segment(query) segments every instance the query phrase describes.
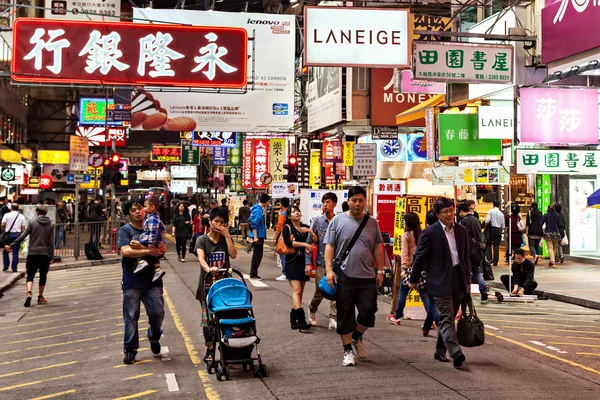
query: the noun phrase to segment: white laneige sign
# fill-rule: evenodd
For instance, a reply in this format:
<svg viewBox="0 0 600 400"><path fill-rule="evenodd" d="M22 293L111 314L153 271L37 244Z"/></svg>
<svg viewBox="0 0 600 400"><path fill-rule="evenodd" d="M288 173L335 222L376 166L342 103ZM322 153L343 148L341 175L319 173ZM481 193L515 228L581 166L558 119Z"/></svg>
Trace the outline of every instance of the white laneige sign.
<svg viewBox="0 0 600 400"><path fill-rule="evenodd" d="M512 107L480 106L478 110L478 126L479 139L512 139L514 136L514 111Z"/></svg>
<svg viewBox="0 0 600 400"><path fill-rule="evenodd" d="M312 66L357 66L368 65L372 67L392 67L403 68L409 66L409 11L404 9L386 9L323 7L305 7L305 64Z"/></svg>

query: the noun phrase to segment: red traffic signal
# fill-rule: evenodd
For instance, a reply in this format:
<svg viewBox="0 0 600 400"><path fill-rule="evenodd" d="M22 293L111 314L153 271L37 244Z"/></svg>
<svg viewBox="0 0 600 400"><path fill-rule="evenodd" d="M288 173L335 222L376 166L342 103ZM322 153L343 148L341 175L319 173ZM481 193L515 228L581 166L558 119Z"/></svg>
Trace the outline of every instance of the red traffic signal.
<svg viewBox="0 0 600 400"><path fill-rule="evenodd" d="M290 155L288 159L288 165L292 166L296 166L298 162L297 157L294 155Z"/></svg>
<svg viewBox="0 0 600 400"><path fill-rule="evenodd" d="M112 164L116 164L120 162L121 158L122 157L118 154L116 153L112 155L110 159Z"/></svg>

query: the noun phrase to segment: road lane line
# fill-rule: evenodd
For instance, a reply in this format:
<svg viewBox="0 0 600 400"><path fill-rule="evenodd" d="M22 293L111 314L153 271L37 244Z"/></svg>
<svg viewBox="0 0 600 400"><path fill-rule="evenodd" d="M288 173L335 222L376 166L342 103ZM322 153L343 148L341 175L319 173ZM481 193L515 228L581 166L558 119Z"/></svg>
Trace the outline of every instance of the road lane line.
<svg viewBox="0 0 600 400"><path fill-rule="evenodd" d="M584 344L578 343L560 342L549 342L549 344L557 345L561 345L578 346L585 347L600 348L600 345Z"/></svg>
<svg viewBox="0 0 600 400"><path fill-rule="evenodd" d="M52 381L69 378L75 376L75 374L68 374L70 375L65 375L57 377L44 379L36 381L28 382L6 387L0 388L0 392L7 391L20 388L34 385L47 382Z"/></svg>
<svg viewBox="0 0 600 400"><path fill-rule="evenodd" d="M134 364L122 364L112 367L116 369L121 368L127 367L133 365L143 364L148 363L153 361L150 359L146 360L143 360L134 362Z"/></svg>
<svg viewBox="0 0 600 400"><path fill-rule="evenodd" d="M63 312L54 313L48 314L44 314L36 316L31 316L28 314L35 314L31 312L27 314L27 320L42 318L46 318L52 316L67 314L86 311L94 309L102 308L105 306L96 306L98 307L93 307ZM0 330L7 329L11 329L15 327L13 326L7 326L5 327L0 327ZM22 325L15 325L18 326L24 326Z"/></svg>
<svg viewBox="0 0 600 400"><path fill-rule="evenodd" d="M519 342L515 340L491 333L487 333L487 335L500 339L524 348L530 350L534 352L567 364L572 366L577 367L590 372L600 375L600 371L594 369L572 361L563 358L540 350L528 345Z"/></svg>
<svg viewBox="0 0 600 400"><path fill-rule="evenodd" d="M250 279L250 276L246 274L243 274L244 279L249 281L250 282L252 286L257 287L255 288L270 287L262 281Z"/></svg>
<svg viewBox="0 0 600 400"><path fill-rule="evenodd" d="M192 363L196 366L202 363L202 361L194 345L190 336L187 331L183 325L179 316L171 299L168 294L167 290L165 288L163 296L170 312L173 318L175 326L183 337L185 346Z"/></svg>
<svg viewBox="0 0 600 400"><path fill-rule="evenodd" d="M212 385L212 382L207 372L203 370L198 370L198 374L204 386L205 390L206 399L209 400L220 400L220 397Z"/></svg>
<svg viewBox="0 0 600 400"><path fill-rule="evenodd" d="M30 399L31 400L42 400L54 398L64 395L74 393L77 391L74 389L72 389L67 391L51 394L47 395Z"/></svg>
<svg viewBox="0 0 600 400"><path fill-rule="evenodd" d="M25 371L21 371L0 375L0 378L8 377L13 376L20 375L26 373L43 370L54 368L62 367L63 366L72 365L77 363L77 361L73 361L69 362L58 364L42 367L31 369Z"/></svg>
<svg viewBox="0 0 600 400"><path fill-rule="evenodd" d="M83 325L96 323L104 320L97 319L97 320L88 321L67 325L61 325L63 326L58 325L50 328L46 328L35 330L23 332L14 333L2 336L16 336L25 335L33 333L37 333L56 329Z"/></svg>
<svg viewBox="0 0 600 400"><path fill-rule="evenodd" d="M36 341L49 339L59 337L75 334L83 333L97 330L100 328L91 328L93 329L78 330L80 331L65 332L58 334L27 339L26 339L15 341L4 343L6 345L25 343Z"/></svg>
<svg viewBox="0 0 600 400"><path fill-rule="evenodd" d="M138 379L151 376L154 374L152 373L145 373L147 374L143 374L130 377L122 379L123 381L130 380Z"/></svg>
<svg viewBox="0 0 600 400"><path fill-rule="evenodd" d="M60 343L56 343L31 347L12 350L1 352L0 351L0 355L16 353L18 352L51 347L62 346L70 344L79 343L106 338L108 335L103 335L95 337L82 339L66 342Z"/></svg>
<svg viewBox="0 0 600 400"><path fill-rule="evenodd" d="M155 393L158 391L156 390L148 390L143 392L142 392L126 396L113 399L114 400L125 400L134 399L151 394Z"/></svg>
<svg viewBox="0 0 600 400"><path fill-rule="evenodd" d="M167 373L163 375L165 376L168 389L169 392L175 392L179 391L179 386L174 373Z"/></svg>
<svg viewBox="0 0 600 400"><path fill-rule="evenodd" d="M580 355L595 356L600 357L600 353L592 353L582 352L578 352L575 354Z"/></svg>
<svg viewBox="0 0 600 400"><path fill-rule="evenodd" d="M567 327L571 325L567 324L547 323L545 323L527 320L527 324L545 325L552 326L559 326ZM520 322L515 320L510 320L494 319L484 318L483 320L487 321L511 323ZM587 328L596 329L597 327L598 326L593 326L589 325L591 326L579 326L583 328Z"/></svg>

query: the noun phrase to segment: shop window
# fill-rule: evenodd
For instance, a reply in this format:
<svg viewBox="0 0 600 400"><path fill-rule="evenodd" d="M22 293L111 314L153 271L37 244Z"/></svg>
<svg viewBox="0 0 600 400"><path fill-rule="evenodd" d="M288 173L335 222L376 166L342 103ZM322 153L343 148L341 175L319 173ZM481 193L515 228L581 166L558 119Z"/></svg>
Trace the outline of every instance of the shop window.
<svg viewBox="0 0 600 400"><path fill-rule="evenodd" d="M369 90L368 72L368 68L352 68L353 80L353 90Z"/></svg>

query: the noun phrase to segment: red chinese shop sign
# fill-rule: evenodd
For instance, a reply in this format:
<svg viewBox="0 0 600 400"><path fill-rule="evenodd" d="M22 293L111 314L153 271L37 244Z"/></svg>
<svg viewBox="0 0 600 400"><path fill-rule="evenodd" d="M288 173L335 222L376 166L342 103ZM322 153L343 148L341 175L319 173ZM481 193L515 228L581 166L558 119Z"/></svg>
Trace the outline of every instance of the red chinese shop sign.
<svg viewBox="0 0 600 400"><path fill-rule="evenodd" d="M254 152L253 161L253 177L252 184L255 189L262 189L267 187L267 185L263 184L260 178L264 173L268 172L269 158L269 139L253 139L253 148Z"/></svg>
<svg viewBox="0 0 600 400"><path fill-rule="evenodd" d="M336 163L329 161L324 161L323 164L325 168L325 185L335 185L336 183L335 175L338 174L338 181L345 180L345 167L343 161L339 156L341 152L340 149L340 144L338 140L325 140L323 143L323 158L327 160L336 159L340 159Z"/></svg>
<svg viewBox="0 0 600 400"><path fill-rule="evenodd" d="M181 163L181 147L173 145L161 145L153 144L150 161L156 162L160 162Z"/></svg>
<svg viewBox="0 0 600 400"><path fill-rule="evenodd" d="M243 185L244 189L252 189L253 178L252 171L253 162L252 153L253 155L252 148L252 139L246 139L243 143L243 170L242 174L243 180Z"/></svg>
<svg viewBox="0 0 600 400"><path fill-rule="evenodd" d="M69 21L32 18L20 18L14 22L11 73L15 81L70 83L134 84L217 88L242 88L247 82L248 35L246 29L231 27L215 27L122 23L91 21Z"/></svg>

